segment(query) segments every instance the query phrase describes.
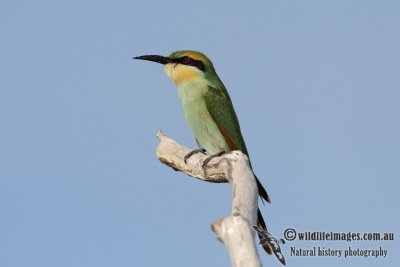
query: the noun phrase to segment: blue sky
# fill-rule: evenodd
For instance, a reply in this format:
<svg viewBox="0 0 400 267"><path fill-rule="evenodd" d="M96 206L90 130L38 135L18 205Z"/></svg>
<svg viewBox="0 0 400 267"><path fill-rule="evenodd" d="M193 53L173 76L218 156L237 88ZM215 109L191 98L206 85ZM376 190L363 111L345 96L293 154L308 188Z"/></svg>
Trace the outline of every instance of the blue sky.
<svg viewBox="0 0 400 267"><path fill-rule="evenodd" d="M211 58L233 101L256 173L270 193L272 204L262 208L270 232L280 238L288 226L300 231L399 232L398 194L400 173L400 91L400 21L398 1L260 1L241 3L170 1L3 1L0 10L0 178L0 266L6 266L230 266L228 254L210 230L210 223L230 213L230 192L228 184L216 185L198 181L159 163L155 155L157 141L155 134L159 130L183 144L194 147L194 141L181 113L176 89L158 64L131 60L133 56L148 54L168 55L172 51L186 49L203 51ZM292 241L282 247L288 266L399 266L399 242L308 242ZM331 248L383 248L388 250L387 258L369 258L295 257L290 255L290 247L305 248L316 246ZM260 253L264 266L280 266L276 259Z"/></svg>

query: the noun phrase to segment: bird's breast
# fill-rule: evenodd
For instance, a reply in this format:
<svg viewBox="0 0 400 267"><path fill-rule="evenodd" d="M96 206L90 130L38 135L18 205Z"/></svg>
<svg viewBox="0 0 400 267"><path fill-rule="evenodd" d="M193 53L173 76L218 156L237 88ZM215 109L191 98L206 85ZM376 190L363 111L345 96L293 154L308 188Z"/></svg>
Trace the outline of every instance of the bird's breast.
<svg viewBox="0 0 400 267"><path fill-rule="evenodd" d="M229 147L227 143L214 120L208 110L204 99L184 98L181 99L184 116L192 131L199 145L210 153L213 154L223 151L229 151Z"/></svg>

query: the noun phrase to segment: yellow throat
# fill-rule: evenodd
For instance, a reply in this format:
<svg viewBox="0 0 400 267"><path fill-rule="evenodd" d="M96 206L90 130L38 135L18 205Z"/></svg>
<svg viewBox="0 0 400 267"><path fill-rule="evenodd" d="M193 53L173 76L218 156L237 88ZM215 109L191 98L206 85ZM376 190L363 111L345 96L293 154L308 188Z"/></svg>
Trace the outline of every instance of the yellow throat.
<svg viewBox="0 0 400 267"><path fill-rule="evenodd" d="M194 67L190 66L173 63L170 63L165 65L164 69L167 75L176 85L180 85L184 83L192 81L192 80L197 78L202 75L201 71Z"/></svg>

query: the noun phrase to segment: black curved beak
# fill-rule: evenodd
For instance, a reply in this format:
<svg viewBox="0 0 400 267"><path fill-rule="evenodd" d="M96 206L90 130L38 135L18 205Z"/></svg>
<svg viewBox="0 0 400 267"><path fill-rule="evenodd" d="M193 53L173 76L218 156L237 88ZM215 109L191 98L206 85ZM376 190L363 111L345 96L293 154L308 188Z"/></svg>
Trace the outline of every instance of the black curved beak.
<svg viewBox="0 0 400 267"><path fill-rule="evenodd" d="M174 61L170 59L170 58L162 56L156 55L142 55L144 56L139 56L132 58L135 59L144 60L156 62L164 65L165 64L171 63Z"/></svg>

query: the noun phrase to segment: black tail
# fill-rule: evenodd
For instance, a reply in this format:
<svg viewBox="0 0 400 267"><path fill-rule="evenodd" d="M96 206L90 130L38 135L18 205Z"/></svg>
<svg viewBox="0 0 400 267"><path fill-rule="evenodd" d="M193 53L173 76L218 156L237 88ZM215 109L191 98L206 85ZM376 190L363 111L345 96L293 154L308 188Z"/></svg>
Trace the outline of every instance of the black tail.
<svg viewBox="0 0 400 267"><path fill-rule="evenodd" d="M267 229L265 222L259 209L258 210L258 216L257 221L258 219L258 226L262 227L264 230L268 230ZM272 249L268 242L266 242L262 244L263 249L265 250L267 254L271 255L272 253ZM258 233L259 238L261 241L263 237L262 234Z"/></svg>
<svg viewBox="0 0 400 267"><path fill-rule="evenodd" d="M270 198L267 192L255 174L254 173L254 177L255 177L258 189L259 197L260 195L261 199L262 201L263 199L269 203L271 202ZM267 230L267 228L265 222L259 209L258 210L258 216L257 221L258 219L258 225L261 227L265 230ZM270 245L266 242L267 243L262 244L263 248L266 252L268 254L272 254L272 249ZM259 234L260 241L262 237L262 236L259 232L258 236Z"/></svg>
<svg viewBox="0 0 400 267"><path fill-rule="evenodd" d="M262 199L263 199L269 203L271 202L270 198L267 192L263 186L260 182L256 175L254 173L254 177L255 177L258 189L258 192L261 198Z"/></svg>

